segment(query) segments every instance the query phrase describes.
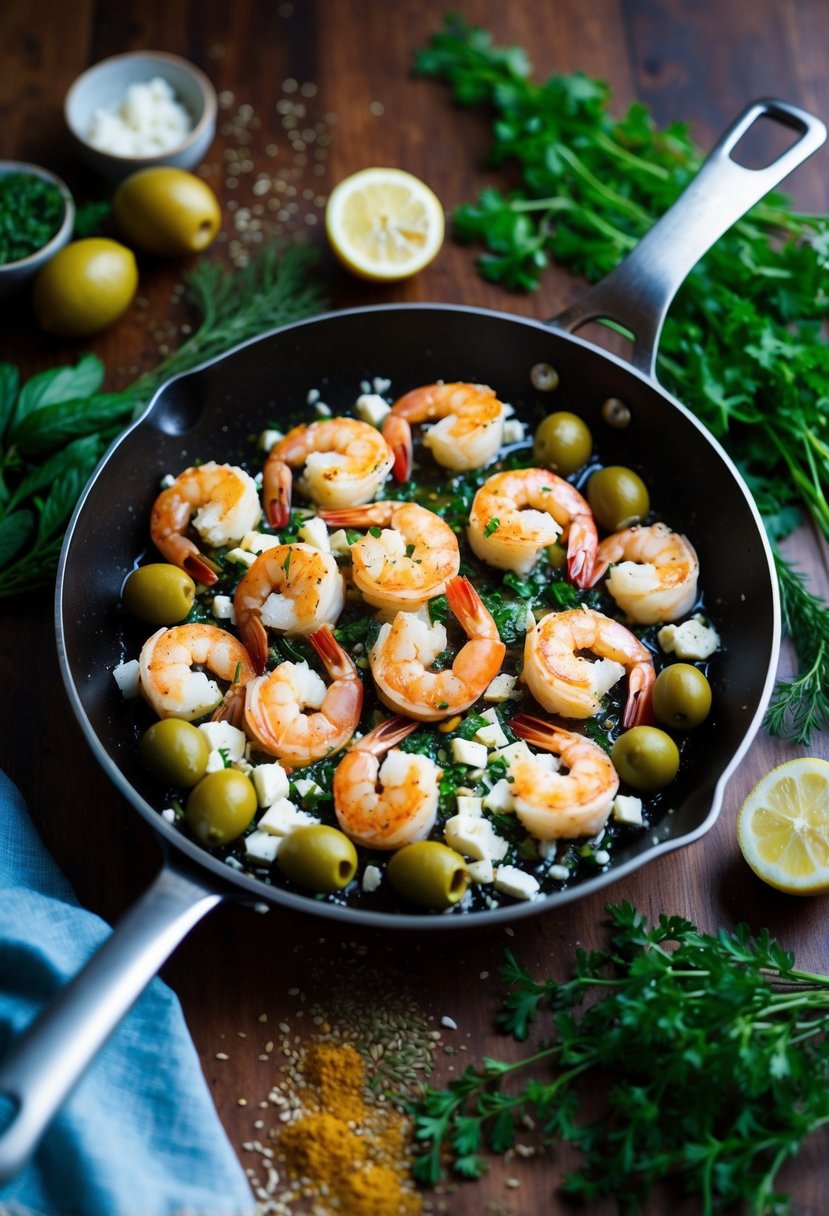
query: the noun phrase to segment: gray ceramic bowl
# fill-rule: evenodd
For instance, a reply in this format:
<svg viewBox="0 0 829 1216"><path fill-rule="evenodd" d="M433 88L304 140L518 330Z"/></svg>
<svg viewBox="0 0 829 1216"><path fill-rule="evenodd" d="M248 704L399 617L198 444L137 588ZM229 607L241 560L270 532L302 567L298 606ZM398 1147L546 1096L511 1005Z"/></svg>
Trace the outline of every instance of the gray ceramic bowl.
<svg viewBox="0 0 829 1216"><path fill-rule="evenodd" d="M142 51L117 55L94 64L74 82L65 98L64 117L81 156L88 164L112 182L116 182L143 168L164 165L192 170L203 160L215 136L217 105L215 89L206 75L189 61L165 52ZM145 155L94 147L89 139L96 113L101 110L116 114L125 101L131 85L147 84L159 77L169 84L178 103L187 111L190 121L189 132L171 147Z"/></svg>
<svg viewBox="0 0 829 1216"><path fill-rule="evenodd" d="M12 262L0 263L0 300L6 300L14 295L32 280L39 270L70 240L73 230L75 211L73 199L68 187L59 177L40 166L24 162L10 161L0 161L0 178L11 174L20 173L38 177L50 182L57 186L64 200L64 214L59 229L47 243L27 257Z"/></svg>

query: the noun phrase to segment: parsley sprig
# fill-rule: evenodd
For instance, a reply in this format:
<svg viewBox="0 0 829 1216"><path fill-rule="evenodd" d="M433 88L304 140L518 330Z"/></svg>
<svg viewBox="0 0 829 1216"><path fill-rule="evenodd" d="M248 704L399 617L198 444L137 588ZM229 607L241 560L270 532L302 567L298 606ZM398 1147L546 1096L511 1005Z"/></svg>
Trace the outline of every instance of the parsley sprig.
<svg viewBox="0 0 829 1216"><path fill-rule="evenodd" d="M655 1185L678 1176L688 1191L701 1197L700 1211L709 1216L743 1203L754 1216L778 1216L789 1209L785 1198L774 1191L776 1174L808 1135L829 1123L829 978L796 969L793 958L764 930L754 938L746 926L708 936L682 917L662 915L652 927L629 902L607 908L614 930L608 949L577 952L571 977L563 982L536 979L509 953L501 975L509 990L497 1021L505 1032L522 1042L543 1017L547 1034L535 1051L513 1063L485 1057L479 1067L469 1067L444 1090L428 1089L415 1110L415 1134L424 1151L414 1160L417 1179L429 1185L440 1180L447 1160L455 1174L472 1179L486 1171L486 1151L501 1153L514 1146L518 1131L534 1125L543 1141L566 1140L582 1152L581 1166L564 1180L564 1191L589 1202L615 1194L623 1211L638 1212ZM603 1094L598 1114L582 1112L583 1096Z"/></svg>
<svg viewBox="0 0 829 1216"><path fill-rule="evenodd" d="M611 116L609 86L580 72L535 82L527 55L520 47L495 47L489 33L452 16L416 56L415 71L448 83L458 104L484 106L492 116L491 164L513 168L510 191L491 186L453 213L455 237L484 247L477 264L484 278L515 290L535 290L551 260L592 282L607 275L677 199L703 161L683 123L658 129L645 105L636 103L619 120ZM784 194L772 193L721 238L690 275L672 305L661 337L658 366L661 382L689 407L724 445L747 479L773 541L783 539L807 514L829 539L829 349L820 330L829 312L829 217L795 213ZM808 745L814 731L829 728L829 685L825 678L829 639L829 608L799 582L782 557L777 557L784 614L802 669L798 681L778 686L767 727Z"/></svg>
<svg viewBox="0 0 829 1216"><path fill-rule="evenodd" d="M21 385L18 368L9 363L0 364L0 599L15 597L52 583L65 528L84 485L109 444L169 376L187 371L266 331L313 314L323 306L320 293L309 272L317 256L311 246L293 245L281 250L267 244L244 268L232 271L206 259L199 262L186 278L187 297L202 320L193 335L166 359L120 392L101 392L106 370L98 357L85 353L74 366L63 366L38 373Z"/></svg>

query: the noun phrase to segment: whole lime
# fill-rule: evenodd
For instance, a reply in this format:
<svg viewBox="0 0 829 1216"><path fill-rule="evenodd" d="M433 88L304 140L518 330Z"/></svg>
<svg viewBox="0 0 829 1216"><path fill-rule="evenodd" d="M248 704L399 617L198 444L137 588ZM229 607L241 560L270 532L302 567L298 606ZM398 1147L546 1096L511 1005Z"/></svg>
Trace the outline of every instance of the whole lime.
<svg viewBox="0 0 829 1216"><path fill-rule="evenodd" d="M34 283L32 301L38 323L46 332L65 337L88 337L106 328L124 313L134 297L138 283L138 273L134 253L122 244L107 238L85 238L66 245L40 271Z"/></svg>

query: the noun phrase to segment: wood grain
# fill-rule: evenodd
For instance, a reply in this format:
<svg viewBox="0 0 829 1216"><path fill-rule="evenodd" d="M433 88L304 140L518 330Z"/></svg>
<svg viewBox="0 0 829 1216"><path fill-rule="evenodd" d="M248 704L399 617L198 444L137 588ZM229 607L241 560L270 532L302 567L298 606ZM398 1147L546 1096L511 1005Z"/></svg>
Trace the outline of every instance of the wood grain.
<svg viewBox="0 0 829 1216"><path fill-rule="evenodd" d="M446 6L436 0L265 2L237 0L232 5L142 0L81 0L68 16L57 0L8 0L0 11L0 100L5 156L36 160L62 172L81 198L101 197L102 186L74 160L59 114L69 82L91 62L118 51L150 47L182 53L202 65L225 96L217 139L203 170L225 205L225 237L216 251L227 258L239 238L233 218L255 199L250 189L259 172L296 169L294 227L323 247L319 208L302 191L322 196L344 175L368 164L399 164L429 181L448 210L500 177L486 163L488 123L480 113L455 109L442 86L411 76L412 55L438 26ZM253 1113L236 1101L266 1094L272 1075L260 1059L264 1024L297 1019L292 987L330 996L360 959L379 971L396 968L436 1023L446 1013L459 1025L452 1044L467 1049L467 1059L511 1050L493 1031L498 969L507 944L532 967L562 976L575 947L601 943L605 902L628 899L653 916L663 911L685 914L708 930L745 920L754 928L766 926L811 969L829 970L826 899L794 900L772 892L753 878L739 856L734 831L735 813L748 790L771 766L802 751L760 734L729 784L721 817L707 836L616 883L609 892L516 924L511 934L472 930L451 936L382 934L274 911L259 917L243 907L223 907L190 935L163 972L180 997L227 1132L236 1145L251 1137ZM498 41L529 47L538 77L579 69L610 82L617 113L637 98L650 106L659 124L683 120L704 149L754 97L774 94L829 118L829 74L825 70L829 12L822 0L758 0L748 6L706 0L559 0L555 5L516 0L506 6L471 0L462 7L467 20L490 28ZM94 762L67 705L55 652L50 595L2 607L0 764L22 788L41 833L86 905L112 921L133 901L159 865L159 849L149 828L120 801ZM21 363L26 373L72 359L89 346L106 361L109 387L118 388L158 360L182 309L169 299L184 267L142 263L141 305L92 343L61 342L38 333L25 307L4 318L0 357ZM413 281L384 288L357 283L324 260L334 306L401 300L451 301L549 318L576 296L580 286L554 269L534 296L512 296L478 278L472 252L448 241L439 259ZM529 1162L496 1163L489 1178L433 1200L452 1216L494 1211L520 1216L569 1211L555 1193L564 1160L556 1153ZM298 167L279 106L289 81L316 85L303 119L331 138L325 157ZM829 1209L824 1140L809 1146L784 1175L798 1216L818 1216ZM784 186L804 209L829 210L826 150L794 173ZM805 528L789 542L788 550L825 596L829 591L827 549ZM249 106L260 124L240 146L239 107ZM226 153L242 151L252 167L233 176ZM439 1052L437 1077L446 1079L459 1057ZM821 735L809 751L829 758L829 743Z"/></svg>

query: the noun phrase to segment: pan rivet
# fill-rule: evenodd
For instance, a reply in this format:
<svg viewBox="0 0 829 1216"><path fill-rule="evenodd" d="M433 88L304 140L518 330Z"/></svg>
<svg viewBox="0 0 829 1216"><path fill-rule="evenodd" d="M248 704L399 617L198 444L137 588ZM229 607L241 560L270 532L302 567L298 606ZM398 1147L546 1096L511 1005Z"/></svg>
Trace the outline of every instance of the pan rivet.
<svg viewBox="0 0 829 1216"><path fill-rule="evenodd" d="M559 386L559 375L553 366L547 363L540 362L536 364L531 368L530 377L533 387L537 390L543 392L552 392Z"/></svg>
<svg viewBox="0 0 829 1216"><path fill-rule="evenodd" d="M628 426L631 420L631 413L629 408L624 402L612 396L604 401L601 408L602 417L607 424L618 429L622 429Z"/></svg>

